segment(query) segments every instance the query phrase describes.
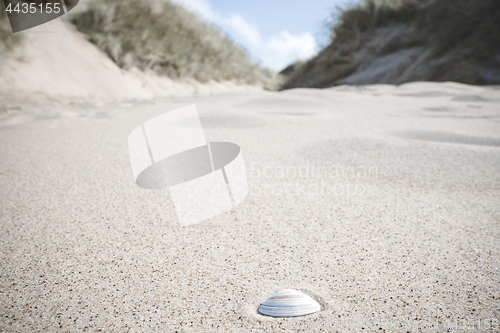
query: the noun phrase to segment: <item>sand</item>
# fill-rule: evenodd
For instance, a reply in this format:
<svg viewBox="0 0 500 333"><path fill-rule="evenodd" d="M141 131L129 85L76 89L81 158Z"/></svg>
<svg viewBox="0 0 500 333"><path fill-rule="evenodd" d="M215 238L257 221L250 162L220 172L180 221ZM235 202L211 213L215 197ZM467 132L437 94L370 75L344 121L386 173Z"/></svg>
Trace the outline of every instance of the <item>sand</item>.
<svg viewBox="0 0 500 333"><path fill-rule="evenodd" d="M146 73L134 68L123 70L80 33L75 28L65 16L21 33L25 37L23 44L14 54L0 64L0 95L11 94L21 91L25 93L41 94L61 98L70 98L74 101L88 100L97 101L147 100L177 96L206 95L231 91L250 91L261 90L258 86L238 85L230 81L201 83L192 79L186 79L182 81L175 81L165 77L161 77L151 72Z"/></svg>
<svg viewBox="0 0 500 333"><path fill-rule="evenodd" d="M238 92L202 97L180 97L159 102L99 103L77 104L40 98L24 105L5 104L0 114L0 299L1 309L0 332L98 332L405 332L430 332L460 329L498 331L500 316L500 89L496 87L475 87L451 83L413 83L397 87L385 85L292 90L281 92ZM250 195L232 211L191 227L180 227L168 191L143 190L134 184L127 148L127 136L134 127L161 113L195 103L209 141L231 141L241 146L249 180ZM304 291L320 302L323 311L304 317L283 320L257 315L257 307L274 292L287 288Z"/></svg>

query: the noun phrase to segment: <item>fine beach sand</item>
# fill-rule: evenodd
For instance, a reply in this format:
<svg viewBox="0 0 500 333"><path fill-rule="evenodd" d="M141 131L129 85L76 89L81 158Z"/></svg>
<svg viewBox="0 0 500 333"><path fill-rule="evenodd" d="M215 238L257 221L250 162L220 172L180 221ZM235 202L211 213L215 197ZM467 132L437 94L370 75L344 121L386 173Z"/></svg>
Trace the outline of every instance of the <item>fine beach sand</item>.
<svg viewBox="0 0 500 333"><path fill-rule="evenodd" d="M357 87L343 86L327 89L297 89L280 92L250 91L199 97L180 97L158 102L77 104L40 98L27 104L12 96L0 112L0 302L1 308L0 331L7 332L315 332L425 332L446 331L445 326L498 331L500 315L500 87L477 87L451 83L412 83L397 87L385 85ZM145 190L134 185L127 147L127 136L134 128L152 117L191 104L196 104L208 141L231 141L241 146L250 188L249 196L231 212L193 226L180 227L168 191ZM274 292L287 287L304 291L320 302L323 311L305 317L278 319L257 315L257 307Z"/></svg>
<svg viewBox="0 0 500 333"><path fill-rule="evenodd" d="M109 101L116 100L149 100L153 98L160 98L221 93L232 91L250 91L260 90L259 87L248 85L238 85L231 81L221 82L210 81L205 83L201 83L193 79L173 80L166 77L161 77L151 72L143 72L136 68L125 70L120 69L107 55L102 52L93 44L70 23L63 19L53 21L19 33L25 39L21 46L11 55L0 63L0 96L20 92L35 94L41 93L48 96L61 96L75 100Z"/></svg>

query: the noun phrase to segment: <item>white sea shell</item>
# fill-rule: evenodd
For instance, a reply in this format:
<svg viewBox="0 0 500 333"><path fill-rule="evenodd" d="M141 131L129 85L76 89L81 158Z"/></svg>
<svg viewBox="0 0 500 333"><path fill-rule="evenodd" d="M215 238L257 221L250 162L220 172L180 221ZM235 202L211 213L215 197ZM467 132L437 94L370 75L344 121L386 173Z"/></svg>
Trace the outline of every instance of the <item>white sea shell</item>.
<svg viewBox="0 0 500 333"><path fill-rule="evenodd" d="M320 311L321 307L316 301L309 296L301 292L291 289L286 289L277 292L265 301L259 308L259 313L269 316L276 317L292 317L305 315Z"/></svg>

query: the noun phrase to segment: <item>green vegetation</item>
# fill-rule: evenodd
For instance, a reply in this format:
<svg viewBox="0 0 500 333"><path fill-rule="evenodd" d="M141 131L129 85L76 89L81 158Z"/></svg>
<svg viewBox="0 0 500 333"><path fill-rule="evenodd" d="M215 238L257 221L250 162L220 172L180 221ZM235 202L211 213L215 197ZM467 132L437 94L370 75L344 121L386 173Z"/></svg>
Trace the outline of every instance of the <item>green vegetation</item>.
<svg viewBox="0 0 500 333"><path fill-rule="evenodd" d="M477 67L478 63L488 63L488 66L499 67L495 60L500 54L500 0L365 0L359 4L339 10L339 14L335 15L331 29L331 43L316 57L307 62L289 75L281 89L297 87L327 87L345 83L341 81L378 57L405 49L420 46L425 54L425 59L421 61L419 70L414 73L406 73L397 83L419 80L438 81L454 80L472 84L480 84L487 81L482 79ZM399 38L388 36L386 41L380 40L383 28L392 27L396 34L398 29L408 31L405 35L401 34ZM375 47L370 42L379 37L379 44ZM370 53L370 57L360 57L360 52L365 55ZM458 75L459 71L468 75Z"/></svg>
<svg viewBox="0 0 500 333"><path fill-rule="evenodd" d="M247 53L233 42L217 28L202 21L194 14L180 6L164 0L92 0L86 10L75 15L73 21L79 31L84 33L119 66L126 69L136 67L142 70L151 70L158 74L176 79L191 78L204 82L211 80L221 81L230 80L244 84L260 84L269 89L276 88L276 74L262 68L250 61Z"/></svg>

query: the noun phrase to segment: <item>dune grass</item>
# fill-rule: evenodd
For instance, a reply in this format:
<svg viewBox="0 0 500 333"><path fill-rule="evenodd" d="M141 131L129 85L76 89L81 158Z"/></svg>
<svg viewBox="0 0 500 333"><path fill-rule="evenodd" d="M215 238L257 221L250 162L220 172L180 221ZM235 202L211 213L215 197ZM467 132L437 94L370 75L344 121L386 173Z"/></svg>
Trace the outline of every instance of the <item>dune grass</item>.
<svg viewBox="0 0 500 333"><path fill-rule="evenodd" d="M359 3L345 8L337 8L330 27L331 43L315 57L289 75L281 90L297 87L326 87L335 85L345 77L355 72L358 65L354 60L354 54L369 43L371 37L379 29L397 24L405 26L412 31L412 42L404 45L388 45L395 48L384 48L385 53L400 51L396 48L420 46L426 50L428 64L437 59L449 59L450 63L434 69L435 73L422 77L415 76L414 80L442 80L451 78L446 73L451 65L459 71L466 67L471 69L478 62L489 62L494 63L500 54L500 0L364 0ZM481 79L465 77L461 82L479 85Z"/></svg>
<svg viewBox="0 0 500 333"><path fill-rule="evenodd" d="M84 33L119 66L125 69L135 67L145 71L149 70L161 75L176 79L193 78L204 83L210 80L223 81L229 80L245 84L260 84L269 89L275 88L276 73L263 69L251 62L246 52L232 41L217 28L202 21L194 14L174 3L163 0L95 0L90 2L86 10L75 15L73 21L79 31Z"/></svg>
<svg viewBox="0 0 500 333"><path fill-rule="evenodd" d="M500 52L500 1L496 0L435 0L421 10L417 18L417 27L421 34L425 39L427 45L433 49L432 57L440 56L456 48L468 49L470 54L476 59L490 59Z"/></svg>
<svg viewBox="0 0 500 333"><path fill-rule="evenodd" d="M11 29L10 24L3 2L0 2L0 58L4 59L13 51L15 47L19 45L22 40L21 35L17 34L13 34Z"/></svg>
<svg viewBox="0 0 500 333"><path fill-rule="evenodd" d="M458 46L467 47L479 57L489 57L500 50L500 1L496 0L365 0L362 4L342 10L335 24L331 27L332 37L332 43L343 43L349 39L355 38L359 39L359 35L364 32L386 26L393 23L415 23L418 32L424 44L433 50L432 57L440 56Z"/></svg>
<svg viewBox="0 0 500 333"><path fill-rule="evenodd" d="M392 23L397 23L408 22L415 19L419 10L423 6L429 2L429 0L366 0L356 5L344 8L337 8L340 14L334 14L332 22L334 22L330 28L332 43L342 44L354 40L358 44L362 33L382 27L387 26Z"/></svg>

